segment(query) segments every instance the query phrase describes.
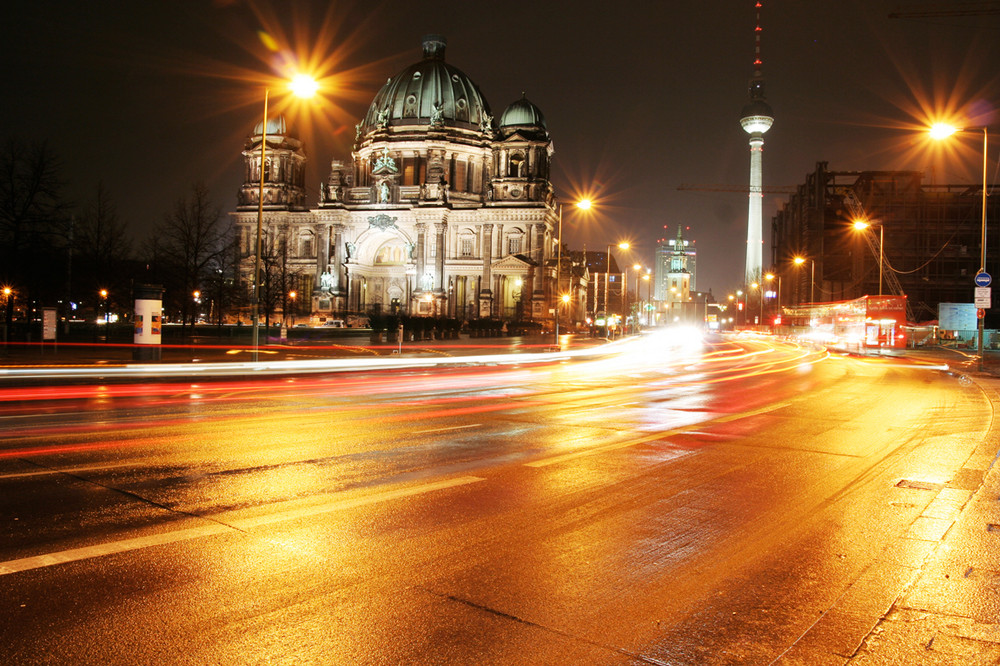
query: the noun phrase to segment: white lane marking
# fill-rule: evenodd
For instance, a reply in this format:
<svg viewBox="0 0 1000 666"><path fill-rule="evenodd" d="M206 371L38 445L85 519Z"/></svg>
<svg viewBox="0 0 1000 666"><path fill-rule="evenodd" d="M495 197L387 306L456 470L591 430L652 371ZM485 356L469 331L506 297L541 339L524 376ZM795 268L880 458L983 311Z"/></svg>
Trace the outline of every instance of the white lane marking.
<svg viewBox="0 0 1000 666"><path fill-rule="evenodd" d="M540 460L525 463L525 466L538 468L560 463L582 457L629 447L646 442L660 439L685 432L685 428L655 433L647 436L603 445L563 454Z"/></svg>
<svg viewBox="0 0 1000 666"><path fill-rule="evenodd" d="M232 533L281 522L389 501L483 481L482 477L466 476L350 498L333 498L315 505L280 510L257 516L245 517L246 510L232 511L205 517L217 522L194 527L60 551L8 561L0 563L0 576L113 554L226 533ZM301 503L294 501L270 505L267 509Z"/></svg>
<svg viewBox="0 0 1000 666"><path fill-rule="evenodd" d="M478 423L476 424L464 425L448 427L445 427L430 429L414 431L410 434L424 434L438 432L451 431L455 430L481 427L484 424Z"/></svg>
<svg viewBox="0 0 1000 666"><path fill-rule="evenodd" d="M73 474L83 472L96 471L127 467L128 466L117 462L116 464L88 466L68 468L54 468L28 472L12 473L0 475L0 480L6 479L58 474Z"/></svg>

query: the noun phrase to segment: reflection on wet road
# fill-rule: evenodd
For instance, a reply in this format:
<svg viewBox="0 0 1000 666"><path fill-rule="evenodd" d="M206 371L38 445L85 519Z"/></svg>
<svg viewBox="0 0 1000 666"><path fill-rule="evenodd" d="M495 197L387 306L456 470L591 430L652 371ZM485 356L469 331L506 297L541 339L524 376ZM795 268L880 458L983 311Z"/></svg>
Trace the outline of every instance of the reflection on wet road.
<svg viewBox="0 0 1000 666"><path fill-rule="evenodd" d="M923 541L914 532L926 507L948 489L991 426L989 404L980 391L935 368L896 359L852 358L777 340L646 336L601 357L516 366L479 365L232 380L0 389L0 473L5 536L0 547L0 584L7 623L0 637L13 660L30 663L41 654L56 660L215 663L279 662L354 663L767 663L790 649L830 655L849 648L817 639L819 618L856 618L853 634L864 637L866 612L893 597L918 563Z"/></svg>

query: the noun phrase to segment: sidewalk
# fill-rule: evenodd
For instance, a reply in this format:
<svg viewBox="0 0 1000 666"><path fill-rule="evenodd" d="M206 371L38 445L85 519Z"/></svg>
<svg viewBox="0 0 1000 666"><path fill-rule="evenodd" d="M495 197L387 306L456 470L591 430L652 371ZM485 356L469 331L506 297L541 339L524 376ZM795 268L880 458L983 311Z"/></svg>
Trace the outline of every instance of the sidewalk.
<svg viewBox="0 0 1000 666"><path fill-rule="evenodd" d="M910 553L921 553L908 584L857 649L844 663L853 665L888 664L952 665L957 664L1000 664L1000 467L996 463L999 442L989 438L979 443L958 474L942 488L903 538ZM993 405L994 414L1000 407L1000 379L988 373L975 373L970 376L986 393ZM998 367L988 363L986 369L996 371Z"/></svg>

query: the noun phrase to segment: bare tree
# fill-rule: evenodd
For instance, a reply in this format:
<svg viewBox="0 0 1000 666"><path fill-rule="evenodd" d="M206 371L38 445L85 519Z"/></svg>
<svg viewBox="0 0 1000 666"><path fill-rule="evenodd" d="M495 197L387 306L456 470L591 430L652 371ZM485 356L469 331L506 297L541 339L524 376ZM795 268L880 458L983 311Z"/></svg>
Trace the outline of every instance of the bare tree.
<svg viewBox="0 0 1000 666"><path fill-rule="evenodd" d="M82 284L94 294L98 289L107 288L120 299L124 297L121 291L128 283L125 267L132 253L132 242L125 224L119 220L116 207L103 183L99 181L93 202L88 203L74 229L73 249L78 257L76 272L80 278L77 282Z"/></svg>
<svg viewBox="0 0 1000 666"><path fill-rule="evenodd" d="M209 267L209 274L206 284L210 294L211 302L211 319L221 326L229 309L238 303L240 292L239 287L239 274L240 262L238 237L231 222L225 224L222 233L223 242L219 251L213 259Z"/></svg>
<svg viewBox="0 0 1000 666"><path fill-rule="evenodd" d="M55 156L44 143L28 145L15 139L9 139L0 153L0 281L14 288L20 299L55 299L61 290L63 272L52 268L61 264L64 254L61 248L66 237L67 205L62 198L63 181L59 178L59 164ZM7 317L9 321L13 313L13 299L7 299Z"/></svg>
<svg viewBox="0 0 1000 666"><path fill-rule="evenodd" d="M297 288L303 274L303 269L290 264L289 229L287 225L276 227L276 235L266 234L262 241L261 264L261 292L260 309L265 318L265 326L269 328L272 317L280 308L283 318L290 312L289 293Z"/></svg>
<svg viewBox="0 0 1000 666"><path fill-rule="evenodd" d="M182 322L186 324L189 319L194 324L193 292L211 278L211 268L227 246L227 230L221 223L223 217L220 209L209 202L208 190L202 183L193 185L191 197L178 200L172 213L167 215L157 229L154 247L169 264L173 277L174 292L167 299L181 315Z"/></svg>

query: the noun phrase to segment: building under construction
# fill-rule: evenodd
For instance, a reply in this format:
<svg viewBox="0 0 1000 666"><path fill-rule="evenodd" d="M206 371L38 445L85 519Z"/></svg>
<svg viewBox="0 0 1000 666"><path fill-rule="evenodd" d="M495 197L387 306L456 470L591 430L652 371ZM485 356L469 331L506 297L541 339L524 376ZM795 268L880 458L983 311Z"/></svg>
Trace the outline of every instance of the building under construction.
<svg viewBox="0 0 1000 666"><path fill-rule="evenodd" d="M811 302L843 301L867 295L907 295L909 321L937 320L939 303L973 302L974 278L980 267L982 185L924 185L921 171L829 171L826 162L820 162L772 219L772 262L774 273L780 277L781 305L790 306ZM986 269L993 276L1000 274L1000 233L990 233L987 240ZM987 218L1000 221L1000 201L988 195ZM987 328L998 328L1000 317L995 322L987 310ZM870 226L860 230L855 227L856 220L863 220Z"/></svg>

